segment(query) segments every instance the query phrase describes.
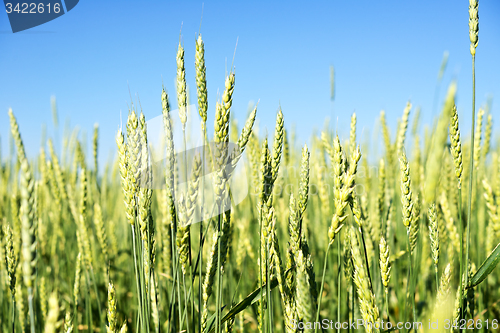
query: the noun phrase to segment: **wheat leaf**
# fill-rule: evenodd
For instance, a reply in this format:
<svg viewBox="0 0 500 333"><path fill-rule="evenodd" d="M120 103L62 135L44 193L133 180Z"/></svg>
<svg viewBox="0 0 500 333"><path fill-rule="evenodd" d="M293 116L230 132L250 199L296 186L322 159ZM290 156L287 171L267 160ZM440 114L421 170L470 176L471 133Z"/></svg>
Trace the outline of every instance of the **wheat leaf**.
<svg viewBox="0 0 500 333"><path fill-rule="evenodd" d="M476 286L482 282L496 267L500 260L500 242L482 264L476 273L470 281L468 288L472 288Z"/></svg>

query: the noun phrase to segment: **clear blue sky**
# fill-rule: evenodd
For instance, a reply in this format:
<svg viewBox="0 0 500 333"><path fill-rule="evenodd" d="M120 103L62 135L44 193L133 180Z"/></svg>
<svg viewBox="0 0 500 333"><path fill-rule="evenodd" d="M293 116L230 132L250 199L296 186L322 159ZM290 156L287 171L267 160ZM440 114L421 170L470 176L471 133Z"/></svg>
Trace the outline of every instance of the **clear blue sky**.
<svg viewBox="0 0 500 333"><path fill-rule="evenodd" d="M440 106L448 84L455 77L458 81L457 105L461 116L462 133L469 134L471 99L471 64L468 33L468 1L358 1L291 2L243 1L205 3L201 31L205 43L209 98L209 123L212 124L217 91L223 90L226 70L230 68L237 39L238 43L235 60L236 78L233 112L242 124L250 101L260 100L258 115L261 131L272 132L277 108L281 104L288 127L295 123L299 141L306 142L314 129L322 129L325 118L334 115L332 126L337 127L341 135L346 136L351 112L357 111L359 131L373 134L380 110L385 108L392 134L407 100L422 108L422 120L430 124L437 75L444 51L449 51L449 61L441 89ZM66 119L86 132L90 143L94 122L100 123L100 160L106 160L115 146L114 136L120 122L120 111L126 116L130 89L134 97L138 95L147 119L157 116L161 113L160 93L163 80L171 96L171 104L175 105L176 52L181 26L186 55L186 74L195 103L194 41L200 25L202 2L140 1L81 1L72 11L53 21L23 32L12 34L5 11L0 13L0 132L3 156L8 152L8 108L12 107L20 125L23 137L31 155L39 150L42 124L47 124L48 136L53 136L50 97L56 96L59 108L60 138ZM493 97L493 116L499 129L500 63L500 1L484 0L479 3L480 28L477 55L477 105L485 104L488 95ZM334 65L336 74L335 103L330 101L330 65Z"/></svg>

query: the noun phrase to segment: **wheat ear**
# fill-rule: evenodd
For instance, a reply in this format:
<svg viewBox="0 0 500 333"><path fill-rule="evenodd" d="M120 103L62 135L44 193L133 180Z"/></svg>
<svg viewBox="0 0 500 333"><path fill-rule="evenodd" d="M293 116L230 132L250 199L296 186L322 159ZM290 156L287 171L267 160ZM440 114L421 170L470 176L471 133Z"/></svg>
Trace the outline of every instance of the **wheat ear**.
<svg viewBox="0 0 500 333"><path fill-rule="evenodd" d="M72 333L74 329L73 325L71 312L68 310L67 309L65 313L64 326L64 333Z"/></svg>
<svg viewBox="0 0 500 333"><path fill-rule="evenodd" d="M198 108L199 114L202 119L202 126L205 126L207 119L208 102L206 80L206 70L204 54L204 43L201 34L199 34L196 43L195 63L196 73L196 80L198 100Z"/></svg>
<svg viewBox="0 0 500 333"><path fill-rule="evenodd" d="M44 333L55 333L58 326L59 312L60 309L59 306L58 296L56 291L55 291L50 295L49 302L49 310L47 315L47 319L45 323Z"/></svg>
<svg viewBox="0 0 500 333"><path fill-rule="evenodd" d="M393 148L391 143L390 132L387 123L385 113L386 112L382 110L380 113L380 121L382 129L382 131L386 153L388 165L388 166L392 170L394 161L393 160Z"/></svg>
<svg viewBox="0 0 500 333"><path fill-rule="evenodd" d="M9 225L7 225L4 232L5 242L5 256L7 272L7 282L10 289L12 298L16 297L15 296L16 288L16 272L18 263L18 259L14 251L14 247L13 236L12 231Z"/></svg>
<svg viewBox="0 0 500 333"><path fill-rule="evenodd" d="M176 81L177 95L179 112L179 116L182 126L184 132L187 120L187 104L186 81L185 77L184 56L184 49L180 41L179 42L178 49L176 57L177 69L177 76Z"/></svg>
<svg viewBox="0 0 500 333"><path fill-rule="evenodd" d="M488 114L485 127L484 143L483 148L483 157L485 161L487 156L490 151L491 146L491 139L493 122L491 114Z"/></svg>
<svg viewBox="0 0 500 333"><path fill-rule="evenodd" d="M26 155L16 119L10 108L9 115L12 135L18 151L18 159L21 165L21 206L20 210L21 222L22 250L23 266L23 275L24 283L28 290L29 297L30 321L31 333L35 332L35 323L33 305L33 286L36 275L37 251L35 215L34 206L35 208L35 199L34 192L35 184L33 174Z"/></svg>
<svg viewBox="0 0 500 333"><path fill-rule="evenodd" d="M461 185L463 169L462 156L462 149L460 137L459 121L456 106L453 107L451 120L450 125L450 132L451 152L454 160L455 170L455 175L458 181L458 188L461 189Z"/></svg>
<svg viewBox="0 0 500 333"><path fill-rule="evenodd" d="M116 323L117 319L116 316L117 315L116 310L116 293L115 288L113 282L109 282L108 287L108 308L107 312L108 324L106 328L107 333L115 333L117 332Z"/></svg>
<svg viewBox="0 0 500 333"><path fill-rule="evenodd" d="M478 19L478 1L476 0L469 0L469 28L470 48L470 52L473 57L474 57L476 52L476 48L478 44L478 32L479 28Z"/></svg>
<svg viewBox="0 0 500 333"><path fill-rule="evenodd" d="M434 264L436 277L436 283L438 287L438 280L437 273L438 275L439 252L439 232L438 223L435 204L431 203L428 208L429 228L429 233L431 248L431 253Z"/></svg>
<svg viewBox="0 0 500 333"><path fill-rule="evenodd" d="M379 259L380 264L382 283L384 287L385 293L388 294L388 286L391 276L390 271L391 273L391 265L389 259L390 258L389 247L384 237L382 237L381 236L379 245L380 255L380 261Z"/></svg>
<svg viewBox="0 0 500 333"><path fill-rule="evenodd" d="M474 169L478 169L481 158L481 152L482 130L482 125L484 113L484 109L480 108L477 114L476 126L475 131L474 148Z"/></svg>
<svg viewBox="0 0 500 333"><path fill-rule="evenodd" d="M365 328L367 333L371 333L374 329L373 325L379 321L379 311L375 301L375 297L371 288L371 282L369 279L361 252L354 226L349 229L350 234L353 263L354 263L354 281L357 288L357 292L359 301L362 318L367 325Z"/></svg>
<svg viewBox="0 0 500 333"><path fill-rule="evenodd" d="M404 146L409 118L410 111L412 106L410 102L407 102L405 109L404 109L402 118L398 132L396 146L396 151L399 156Z"/></svg>
<svg viewBox="0 0 500 333"><path fill-rule="evenodd" d="M353 113L351 117L350 129L349 146L349 153L352 153L356 148L356 128L357 120L356 113Z"/></svg>

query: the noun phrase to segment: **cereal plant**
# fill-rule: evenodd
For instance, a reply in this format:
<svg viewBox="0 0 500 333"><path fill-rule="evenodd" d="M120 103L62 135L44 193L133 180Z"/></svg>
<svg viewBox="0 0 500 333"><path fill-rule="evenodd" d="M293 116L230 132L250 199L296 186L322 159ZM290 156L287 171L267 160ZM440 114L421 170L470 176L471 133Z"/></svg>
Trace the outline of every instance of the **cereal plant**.
<svg viewBox="0 0 500 333"><path fill-rule="evenodd" d="M0 161L0 260L0 325L2 332L186 332L190 333L340 331L392 332L461 331L465 328L498 332L500 313L500 282L496 268L500 255L500 149L492 125L495 115L488 109L475 110L475 56L478 43L478 2L469 0L470 52L472 56L472 127L469 138L462 133L456 104L457 82L451 82L435 118L435 130L422 135L418 109L406 102L396 131L389 128L384 110L378 119L381 132L378 138L385 148L381 155L371 152L357 137L357 115L350 113L351 125L348 138L329 128L311 137L308 144L296 142L288 130L287 111L277 105L275 130L263 136L257 129L258 106L252 106L242 127L232 116L233 95L239 84L233 67L227 72L219 97L208 96L204 40L197 34L194 69L184 61L184 43L178 42L175 59L177 66L175 95L158 86L158 101L162 107L162 137L158 144L148 133L148 124L139 103L131 102L124 125L116 131L116 152L113 161L100 168L98 157L100 126L94 125L91 152L87 152L77 129L63 137L62 146L53 137L44 141L37 156L27 156L23 142L23 123L16 120L15 110L8 111L15 152ZM202 145L194 149L186 150L192 133L186 125L189 117L200 117ZM186 74L196 77L197 113L188 106ZM438 88L446 66L447 54L438 76ZM334 96L334 70L331 66L331 100ZM182 131L180 143L174 139L174 131ZM213 134L207 131L207 122L213 122Z"/></svg>

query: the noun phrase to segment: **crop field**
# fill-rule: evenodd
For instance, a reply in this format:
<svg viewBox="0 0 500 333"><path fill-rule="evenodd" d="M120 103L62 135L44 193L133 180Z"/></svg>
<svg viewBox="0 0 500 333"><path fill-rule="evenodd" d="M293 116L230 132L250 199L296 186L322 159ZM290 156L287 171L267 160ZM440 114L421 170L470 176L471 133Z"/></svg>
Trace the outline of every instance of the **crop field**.
<svg viewBox="0 0 500 333"><path fill-rule="evenodd" d="M457 83L452 80L431 125L424 132L419 109L408 102L402 109L397 128L390 128L384 110L375 120L384 149L374 153L358 135L356 113L341 113L339 117L350 118L350 136L343 138L330 126L311 136L309 145L299 142L287 121L287 112L279 107L273 132L258 131L259 105L250 106L246 120L232 117L233 91L239 87L234 69L228 72L217 103L208 104L204 43L201 34L197 34L194 72L197 86L192 91L196 107L189 107L183 43L177 44L176 92L170 93L158 86L158 100L162 106L162 115L158 122L160 137L153 137L139 103L132 102L121 128L117 130L114 160L103 167L99 166L100 125L94 127L91 147L86 147L76 128L57 141L49 133L35 157L27 155L23 142L23 123L16 120L16 110L9 110L10 128L11 154L0 158L0 332L139 332L217 332L429 332L500 332L500 282L497 265L500 255L500 136L492 130L495 116L489 105L475 107L475 56L478 43L478 2L470 0L469 16L472 92L472 107L465 114L473 120L471 129L461 129L456 105ZM187 119L196 117L201 126L195 134ZM54 103L54 120L58 113Z"/></svg>

